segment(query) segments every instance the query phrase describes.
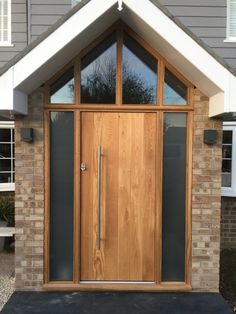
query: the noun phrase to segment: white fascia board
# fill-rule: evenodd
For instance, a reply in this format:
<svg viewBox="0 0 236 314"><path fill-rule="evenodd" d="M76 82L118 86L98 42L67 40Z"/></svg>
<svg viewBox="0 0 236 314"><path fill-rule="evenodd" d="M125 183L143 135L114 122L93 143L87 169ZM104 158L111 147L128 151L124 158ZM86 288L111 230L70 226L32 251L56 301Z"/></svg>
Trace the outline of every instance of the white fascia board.
<svg viewBox="0 0 236 314"><path fill-rule="evenodd" d="M0 112L6 112L4 111L20 114L27 114L27 95L24 93L20 91L14 90L13 81L13 69L12 67L0 77Z"/></svg>
<svg viewBox="0 0 236 314"><path fill-rule="evenodd" d="M236 77L230 73L229 78L229 89L228 94L229 92L228 107L224 109L226 110L224 111L232 112L236 112Z"/></svg>
<svg viewBox="0 0 236 314"><path fill-rule="evenodd" d="M12 111L13 109L13 69L12 67L0 77L0 111L4 111L7 110Z"/></svg>
<svg viewBox="0 0 236 314"><path fill-rule="evenodd" d="M236 78L232 73L228 72L227 79L227 84L226 84L224 92L220 92L214 96L210 97L209 108L209 116L212 117L219 115L223 113L231 113L236 112Z"/></svg>
<svg viewBox="0 0 236 314"><path fill-rule="evenodd" d="M225 100L226 94L224 92L220 92L215 95L211 97L210 96L209 103L209 116L212 117L222 114L224 111L224 106L226 101Z"/></svg>
<svg viewBox="0 0 236 314"><path fill-rule="evenodd" d="M14 113L27 114L27 96L25 93L15 90L14 91L13 82L13 69L12 67L5 73L0 78L0 111L4 112L6 111Z"/></svg>
<svg viewBox="0 0 236 314"><path fill-rule="evenodd" d="M114 5L118 1L114 0L91 0L50 35L18 62L16 64L14 67L14 87L18 86L46 62L52 58L55 54L68 44L91 24L95 22L98 18Z"/></svg>
<svg viewBox="0 0 236 314"><path fill-rule="evenodd" d="M146 23L152 28L184 57L203 73L203 74L217 86L218 86L220 90L224 91L227 84L228 74L229 71L225 68L193 39L186 33L175 23L152 3L148 0L124 0L124 3L137 15Z"/></svg>

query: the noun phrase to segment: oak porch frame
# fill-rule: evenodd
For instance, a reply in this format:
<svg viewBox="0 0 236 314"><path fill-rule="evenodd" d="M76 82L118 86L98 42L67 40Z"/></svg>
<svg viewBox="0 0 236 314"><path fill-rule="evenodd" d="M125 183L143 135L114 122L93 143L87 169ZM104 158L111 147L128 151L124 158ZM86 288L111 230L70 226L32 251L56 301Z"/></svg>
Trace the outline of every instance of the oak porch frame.
<svg viewBox="0 0 236 314"><path fill-rule="evenodd" d="M191 209L192 183L192 149L193 127L193 90L194 86L186 79L155 50L148 44L141 37L120 21L110 28L90 45L79 53L80 54L45 84L44 91L44 131L45 153L45 222L44 259L44 283L43 288L47 290L114 290L159 291L191 291L191 223L192 213ZM156 206L155 265L156 271L154 283L104 283L80 283L80 276L80 171L79 167L80 163L81 127L81 112L99 112L155 112L157 116L157 145L159 153L156 157ZM74 222L74 234L73 281L49 281L49 266L50 238L49 234L50 220L50 123L49 116L51 111L68 111L74 113ZM163 150L163 118L165 112L182 112L187 114L186 166L186 195L185 238L185 282L161 282L162 242L162 174ZM117 39L117 59L116 82L116 103L111 105L93 104L80 104L80 59L114 31L116 31ZM158 61L158 68L157 81L158 87L156 104L138 105L128 104L122 105L122 47L124 30L152 55ZM72 66L74 66L75 90L75 104L49 104L49 95L50 85ZM188 96L186 105L163 105L164 83L164 69L166 67L188 87Z"/></svg>

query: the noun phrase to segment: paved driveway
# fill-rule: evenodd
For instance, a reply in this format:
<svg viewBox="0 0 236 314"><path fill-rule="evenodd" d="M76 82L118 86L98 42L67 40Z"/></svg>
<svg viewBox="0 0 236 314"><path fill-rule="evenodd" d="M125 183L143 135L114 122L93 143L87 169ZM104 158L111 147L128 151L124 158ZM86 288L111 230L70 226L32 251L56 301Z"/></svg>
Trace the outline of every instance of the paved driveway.
<svg viewBox="0 0 236 314"><path fill-rule="evenodd" d="M127 293L123 292L119 293L105 292L98 293L86 292L63 293L61 292L15 292L3 309L1 314L31 314L35 313L48 314L119 314L184 314L232 314L232 311L224 300L221 295L212 293Z"/></svg>

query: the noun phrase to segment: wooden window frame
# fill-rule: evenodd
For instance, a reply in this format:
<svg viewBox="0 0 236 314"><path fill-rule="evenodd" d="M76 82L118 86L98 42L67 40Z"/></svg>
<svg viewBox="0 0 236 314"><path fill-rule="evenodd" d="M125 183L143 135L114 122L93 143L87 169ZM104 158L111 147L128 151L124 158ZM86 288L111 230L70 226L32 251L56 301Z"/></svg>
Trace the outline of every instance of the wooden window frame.
<svg viewBox="0 0 236 314"><path fill-rule="evenodd" d="M175 110L176 109L181 110L192 109L192 95L191 90L195 87L185 77L164 58L144 40L136 33L126 25L120 21L116 23L94 41L87 47L80 52L77 57L70 62L61 70L52 77L45 85L45 108L49 109L56 108L74 109L77 108L93 108L97 105L102 108L117 110L117 107L122 107L122 109L130 109L130 105L134 109L145 109L147 106L156 110L158 109L163 110L170 107ZM79 95L80 95L80 67L81 59L110 35L114 32L116 32L117 44L117 56L116 79L116 100L115 104L97 104L81 103ZM158 64L157 83L157 95L156 104L122 104L122 51L124 32L125 32L139 44L151 55L155 58ZM74 66L75 94L75 102L71 104L50 103L50 86L67 71ZM164 94L164 77L165 67L176 76L179 80L185 84L188 90L186 105L170 104L164 104L163 100ZM115 108L111 108L112 105Z"/></svg>
<svg viewBox="0 0 236 314"><path fill-rule="evenodd" d="M191 285L191 215L192 163L193 112L193 90L194 86L154 49L143 39L126 25L120 21L116 23L97 39L79 53L79 55L60 71L53 76L45 85L44 90L44 124L45 156L45 234L44 257L44 282L43 289L48 290L112 290L159 291L191 291ZM81 125L80 121L81 113L92 111L110 112L114 111L121 112L156 112L157 118L157 144L160 149L156 159L156 170L159 175L156 176L156 198L157 202L156 207L156 260L155 264L156 270L155 283L151 284L142 284L126 283L128 284L110 283L80 283L80 269L79 265L80 253L80 171L79 167L80 163L80 141ZM51 111L70 111L74 112L74 148L75 152L74 165L74 263L74 272L73 281L49 281L49 255L50 245L49 240L50 212L50 121L49 117ZM162 226L162 174L163 142L163 118L165 112L182 112L187 114L186 164L186 225L185 235L186 240L185 261L185 282L161 282L162 246L161 242ZM107 105L99 104L81 104L79 100L80 88L80 59L114 31L117 31L117 65L116 104ZM122 35L124 31L132 37L152 55L158 60L158 100L157 104L137 105L132 104L122 105L122 70L121 66L122 62L122 56L121 52L123 41ZM49 90L51 84L74 64L75 82L75 104L49 104ZM165 66L188 87L188 97L186 105L166 105L162 103L164 87L164 72Z"/></svg>

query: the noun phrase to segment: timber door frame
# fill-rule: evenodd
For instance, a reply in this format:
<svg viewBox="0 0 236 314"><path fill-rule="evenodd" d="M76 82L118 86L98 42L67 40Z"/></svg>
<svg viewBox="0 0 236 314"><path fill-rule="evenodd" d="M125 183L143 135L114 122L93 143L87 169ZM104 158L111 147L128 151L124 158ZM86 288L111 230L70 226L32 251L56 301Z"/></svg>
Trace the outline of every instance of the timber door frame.
<svg viewBox="0 0 236 314"><path fill-rule="evenodd" d="M44 115L45 168L45 218L44 222L45 226L44 255L44 283L43 288L47 290L69 290L73 291L80 290L108 290L123 291L127 290L138 291L187 291L191 290L191 219L192 163L193 109L193 90L194 86L186 79L155 50L146 43L142 38L121 22L118 22L85 49L73 60L50 80L45 84ZM80 181L81 116L82 112L91 112L96 112L155 112L157 116L157 135L156 133L158 153L156 157L156 225L155 230L156 234L155 259L156 274L154 283L85 283L80 283L80 267L79 263L80 257ZM50 281L49 276L49 259L50 243L49 239L50 215L50 112L69 111L74 113L74 224L74 248L73 281ZM185 254L185 282L161 282L162 246L162 175L157 176L157 173L162 174L163 152L163 120L165 112L179 112L187 114L186 166L186 192L185 241L186 245ZM115 30L117 34L117 57L116 88L116 104L111 105L93 104L81 104L79 95L80 93L80 62L81 58ZM124 30L148 51L158 62L158 82L157 105L122 105L122 73L121 64L122 58L121 53ZM74 67L75 89L75 104L50 104L49 98L50 85L66 71L72 66ZM183 106L175 105L163 105L164 81L164 72L165 66L188 87L188 93L187 104Z"/></svg>

